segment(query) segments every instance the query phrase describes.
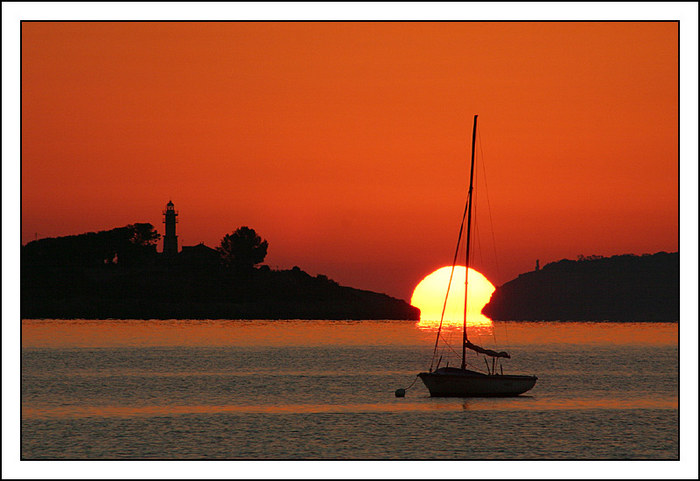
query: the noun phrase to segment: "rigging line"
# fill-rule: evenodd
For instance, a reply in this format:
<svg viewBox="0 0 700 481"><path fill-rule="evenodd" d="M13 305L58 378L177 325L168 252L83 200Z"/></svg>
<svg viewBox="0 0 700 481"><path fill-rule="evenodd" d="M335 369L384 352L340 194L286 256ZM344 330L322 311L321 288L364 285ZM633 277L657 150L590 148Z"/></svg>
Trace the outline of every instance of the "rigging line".
<svg viewBox="0 0 700 481"><path fill-rule="evenodd" d="M479 368L470 362L468 361L467 360L466 364L475 369L481 369ZM475 355L477 359L478 357L479 359L479 353L475 352L471 352L471 354Z"/></svg>
<svg viewBox="0 0 700 481"><path fill-rule="evenodd" d="M460 354L448 343L447 339L443 336L441 336L445 345L447 349L452 352L457 359L458 360L459 360ZM466 361L466 365L468 365L474 369L476 370L481 369L468 361ZM470 352L478 358L479 354L475 352Z"/></svg>
<svg viewBox="0 0 700 481"><path fill-rule="evenodd" d="M471 256L472 261L476 256L482 266L484 263L484 258L480 234L481 234L480 226L478 221L478 217L476 214L476 210L478 207L478 203L475 199L474 206L475 211L473 215L473 221L474 225L472 229L473 231L473 240L475 244L474 247L473 252Z"/></svg>
<svg viewBox="0 0 700 481"><path fill-rule="evenodd" d="M480 131L478 132L479 140L479 147L481 154L481 164L484 180L484 188L486 195L487 204L489 216L489 220L491 225L491 230L493 247L494 257L494 261L496 265L496 271L499 278L501 277L500 269L498 259L496 247L495 236L495 232L490 202L489 192L485 167L485 163L483 149L483 143L481 140Z"/></svg>
<svg viewBox="0 0 700 481"><path fill-rule="evenodd" d="M465 209L459 231L458 238L452 265L450 277L448 283L447 291L444 302L436 338L434 350L430 368L431 370L436 356L438 344L442 327L450 289L456 264L460 246L465 221L469 204L468 201L465 206Z"/></svg>
<svg viewBox="0 0 700 481"><path fill-rule="evenodd" d="M472 249L470 251L470 257L468 260L468 265L473 266L473 260L478 257L480 262L483 262L483 258L480 239L479 218L478 214L479 202L479 187L478 189L479 178L478 169L475 169L474 174L474 192L471 200L472 204L471 211L472 209L472 227L471 234L473 245Z"/></svg>
<svg viewBox="0 0 700 481"><path fill-rule="evenodd" d="M445 337L444 333L440 333L438 338L441 338L443 342L445 347L451 351L456 355L459 356L459 352L455 351L451 344L453 340L453 336Z"/></svg>
<svg viewBox="0 0 700 481"><path fill-rule="evenodd" d="M489 223L491 226L491 244L493 248L493 256L494 264L496 264L496 274L500 280L501 277L501 269L498 260L498 252L496 248L496 235L493 220L493 215L491 209L491 198L489 195L489 185L486 176L486 163L484 153L484 143L481 139L481 129L477 133L479 140L479 152L481 155L481 171L484 177L484 190L486 193L486 205L489 216ZM493 339L495 345L499 342L496 339L496 331L494 328L493 333ZM506 345L508 345L508 329L506 326ZM484 255L480 250L480 254ZM477 241L480 239L477 236Z"/></svg>
<svg viewBox="0 0 700 481"><path fill-rule="evenodd" d="M470 237L476 237L475 242L478 243L478 237L476 234L477 215L475 210L476 198L474 195L475 188L471 188L471 194L468 199L468 210L470 217L470 223L473 223L473 228L469 230L465 240L465 274L464 297L464 330L463 343L468 339L467 329L468 325L467 319L468 313L468 295L469 271L474 255L475 248L469 248L470 241ZM473 172L472 180L476 181L476 172Z"/></svg>
<svg viewBox="0 0 700 481"><path fill-rule="evenodd" d="M442 338L445 345L449 350L457 356L461 355L456 351L454 349L449 343L447 339L443 336L439 336Z"/></svg>
<svg viewBox="0 0 700 481"><path fill-rule="evenodd" d="M502 278L499 264L495 238L495 231L490 200L485 164L485 157L483 151L483 144L479 129L478 133L479 143L479 148L481 155L481 164L484 180L484 189L486 194L487 208L489 216L489 221L491 226L492 248L493 246L494 261L498 278ZM506 341L506 347L509 347L509 340L507 324L504 324ZM496 343L495 328L493 332L494 337L494 341Z"/></svg>

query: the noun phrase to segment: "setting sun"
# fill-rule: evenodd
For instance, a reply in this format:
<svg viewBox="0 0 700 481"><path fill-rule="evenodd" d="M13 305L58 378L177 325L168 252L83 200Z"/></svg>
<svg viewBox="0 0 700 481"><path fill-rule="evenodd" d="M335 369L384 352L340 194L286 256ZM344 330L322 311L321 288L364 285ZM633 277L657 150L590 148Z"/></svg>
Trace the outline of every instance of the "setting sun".
<svg viewBox="0 0 700 481"><path fill-rule="evenodd" d="M445 266L426 276L416 287L411 298L411 304L421 310L420 325L430 325L439 322L444 304L452 266ZM484 275L469 267L468 315L467 320L469 325L482 325L492 323L489 318L481 314L481 310L489 300L495 289L493 285ZM461 325L464 314L464 299L465 267L456 265L444 317L444 323L448 325Z"/></svg>

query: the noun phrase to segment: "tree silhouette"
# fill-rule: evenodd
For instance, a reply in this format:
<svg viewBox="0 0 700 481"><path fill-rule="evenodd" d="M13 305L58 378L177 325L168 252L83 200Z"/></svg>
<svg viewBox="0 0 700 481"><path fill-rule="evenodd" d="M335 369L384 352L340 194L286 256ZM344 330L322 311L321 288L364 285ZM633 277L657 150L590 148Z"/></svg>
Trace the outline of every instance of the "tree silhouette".
<svg viewBox="0 0 700 481"><path fill-rule="evenodd" d="M135 223L127 226L131 234L130 240L134 245L141 246L148 246L155 245L161 236L154 228L153 224L147 223Z"/></svg>
<svg viewBox="0 0 700 481"><path fill-rule="evenodd" d="M251 228L244 226L239 228L231 234L227 234L221 241L220 245L217 249L221 255L222 261L226 266L239 270L250 269L257 264L263 261L267 253L268 241L264 240Z"/></svg>

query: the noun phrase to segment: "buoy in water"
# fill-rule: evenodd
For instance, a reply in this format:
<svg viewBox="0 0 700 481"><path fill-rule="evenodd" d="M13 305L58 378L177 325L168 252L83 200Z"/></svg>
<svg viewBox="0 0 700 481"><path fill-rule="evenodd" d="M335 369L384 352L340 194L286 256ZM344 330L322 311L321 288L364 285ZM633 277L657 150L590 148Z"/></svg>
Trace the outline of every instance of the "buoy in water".
<svg viewBox="0 0 700 481"><path fill-rule="evenodd" d="M398 397L404 397L406 392L405 389L401 388L400 388L395 391L395 396Z"/></svg>

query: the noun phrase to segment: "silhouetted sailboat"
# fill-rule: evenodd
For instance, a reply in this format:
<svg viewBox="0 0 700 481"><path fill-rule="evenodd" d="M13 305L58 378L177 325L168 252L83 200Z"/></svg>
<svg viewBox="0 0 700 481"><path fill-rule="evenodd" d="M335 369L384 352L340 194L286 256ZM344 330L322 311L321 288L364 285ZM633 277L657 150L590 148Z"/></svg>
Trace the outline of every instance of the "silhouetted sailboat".
<svg viewBox="0 0 700 481"><path fill-rule="evenodd" d="M536 383L538 377L531 375L504 375L501 364L499 374L497 370L497 361L502 358L511 358L507 352L485 349L470 342L467 335L467 298L472 212L472 196L473 192L475 140L477 129L477 114L474 118L471 151L471 161L469 187L467 202L460 229L457 246L452 268L453 272L457 261L464 226L465 216L467 221L466 232L466 266L464 302L464 317L462 333L462 354L461 367L440 367L440 357L434 371L432 365L435 361L445 310L443 310L436 340L433 358L429 372L422 372L418 375L430 392L430 396L440 397L495 396L515 396L530 390ZM466 369L466 352L467 348L491 358L491 366L486 359L487 373ZM449 284L445 302L446 307L449 290Z"/></svg>

